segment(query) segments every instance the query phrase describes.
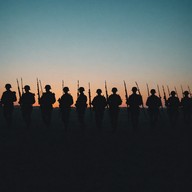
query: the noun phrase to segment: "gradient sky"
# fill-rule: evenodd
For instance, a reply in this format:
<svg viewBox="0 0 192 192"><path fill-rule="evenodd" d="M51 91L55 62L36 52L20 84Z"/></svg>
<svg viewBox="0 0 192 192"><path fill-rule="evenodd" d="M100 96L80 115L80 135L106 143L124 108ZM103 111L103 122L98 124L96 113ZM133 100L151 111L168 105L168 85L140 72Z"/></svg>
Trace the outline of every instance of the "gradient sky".
<svg viewBox="0 0 192 192"><path fill-rule="evenodd" d="M181 83L186 90L188 84L192 87L192 0L77 0L0 0L0 95L4 89L4 84L8 82L12 84L13 90L16 90L16 78L22 77L25 84L30 84L32 91L36 93L36 76L42 80L43 85L50 84L58 99L61 94L61 81L64 80L69 87L76 101L76 82L80 79L80 85L85 86L86 92L89 80L92 86L92 97L97 88L102 88L104 92L104 81L107 80L109 90L116 85L123 100L124 96L123 80L126 80L129 93L136 80L140 84L143 95L146 96L146 83L149 83L150 88L156 87L157 83L161 86L162 84L169 85L171 90L176 85L179 92Z"/></svg>

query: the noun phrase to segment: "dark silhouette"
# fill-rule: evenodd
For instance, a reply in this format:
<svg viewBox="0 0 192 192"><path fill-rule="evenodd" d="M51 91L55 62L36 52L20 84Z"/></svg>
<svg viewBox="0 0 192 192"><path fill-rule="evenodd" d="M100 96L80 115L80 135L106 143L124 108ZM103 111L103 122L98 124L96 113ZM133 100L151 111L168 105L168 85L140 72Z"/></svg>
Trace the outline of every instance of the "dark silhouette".
<svg viewBox="0 0 192 192"><path fill-rule="evenodd" d="M107 106L107 102L104 96L100 94L102 93L102 90L101 89L97 89L96 94L97 92L97 96L95 96L91 104L93 105L93 109L95 113L95 117L96 125L99 130L100 132L102 128L102 126L103 119L105 108Z"/></svg>
<svg viewBox="0 0 192 192"><path fill-rule="evenodd" d="M133 87L132 90L133 93L129 96L127 103L129 106L130 111L130 115L132 123L132 125L134 129L135 132L138 125L140 110L140 106L143 104L142 97L141 95L137 94L137 89L138 91L137 87Z"/></svg>
<svg viewBox="0 0 192 192"><path fill-rule="evenodd" d="M176 94L176 92L175 91L171 91L170 95L172 95L168 98L169 99L165 101L165 106L166 104L168 114L172 128L173 127L175 126L179 116L179 109L180 103L179 98L175 96Z"/></svg>
<svg viewBox="0 0 192 192"><path fill-rule="evenodd" d="M117 89L115 86L113 89L112 87L112 93L114 93L110 95L107 102L109 106L109 112L111 121L111 125L113 130L113 132L115 132L117 128L118 117L119 113L119 107L122 103L122 99L121 99L120 95L116 94L118 90Z"/></svg>
<svg viewBox="0 0 192 192"><path fill-rule="evenodd" d="M12 116L14 108L14 103L17 99L16 96L16 92L9 90L11 89L11 85L10 84L6 84L5 86L6 90L7 91L3 92L1 99L1 103L3 107L3 114L7 123L8 127L10 127L12 123Z"/></svg>
<svg viewBox="0 0 192 192"><path fill-rule="evenodd" d="M151 89L150 93L152 94L147 98L146 105L148 106L148 110L150 119L150 123L151 127L155 127L157 123L159 114L159 107L162 106L161 101L161 100L158 96L154 95L156 94L156 90L155 89Z"/></svg>
<svg viewBox="0 0 192 192"><path fill-rule="evenodd" d="M19 101L21 108L23 118L28 128L30 126L31 120L31 115L33 108L32 106L35 102L35 94L31 93L30 91L30 87L29 85L25 85L24 87L25 93L23 93Z"/></svg>
<svg viewBox="0 0 192 192"><path fill-rule="evenodd" d="M73 105L73 96L72 98L71 94L67 93L69 92L69 88L68 87L64 87L63 90L64 94L62 96L58 101L59 102L59 106L62 118L62 120L64 124L65 131L67 132L68 128L70 114L71 108L72 103Z"/></svg>
<svg viewBox="0 0 192 192"><path fill-rule="evenodd" d="M46 85L45 87L46 93L45 91L41 97L40 96L39 102L41 110L42 116L42 118L44 122L47 127L50 127L52 114L53 106L52 106L55 102L56 101L55 96L55 94L51 92L50 91L51 87L50 85Z"/></svg>
<svg viewBox="0 0 192 192"><path fill-rule="evenodd" d="M183 112L183 120L185 124L189 124L190 122L191 117L192 105L192 98L189 97L189 93L188 91L184 91L183 94L184 96L181 100L181 105Z"/></svg>
<svg viewBox="0 0 192 192"><path fill-rule="evenodd" d="M76 107L77 112L78 114L78 118L82 131L84 131L85 125L84 119L85 113L87 106L87 97L84 93L85 90L84 87L80 87L78 90L79 92L77 100L75 105Z"/></svg>

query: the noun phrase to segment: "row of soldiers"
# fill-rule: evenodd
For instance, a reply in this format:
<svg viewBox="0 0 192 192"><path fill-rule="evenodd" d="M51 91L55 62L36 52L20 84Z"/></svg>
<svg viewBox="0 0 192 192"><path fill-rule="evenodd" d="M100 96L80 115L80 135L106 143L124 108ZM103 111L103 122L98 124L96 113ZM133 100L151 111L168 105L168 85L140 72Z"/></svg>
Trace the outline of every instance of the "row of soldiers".
<svg viewBox="0 0 192 192"><path fill-rule="evenodd" d="M105 109L108 108L111 122L112 129L115 133L117 126L119 111L119 107L122 103L122 99L117 93L117 87L112 88L112 94L108 96L107 85L105 84L106 97L102 95L102 89L97 89L96 91L97 95L91 101L90 90L89 91L89 105L93 107L95 118L96 125L100 131L102 127L103 118ZM170 91L170 96L167 100L165 93L164 95L164 99L171 125L175 125L177 121L179 113L179 107L182 107L183 111L183 118L185 123L190 123L191 114L192 108L192 99L189 95L189 91L183 91L183 97L180 101L177 96L175 91ZM125 82L124 81L125 89L126 101L128 112L129 117L131 120L134 130L136 130L138 126L139 119L141 107L143 107L143 100L138 85L132 88L132 94L128 96ZM56 101L55 94L51 92L51 86L46 84L45 89L45 93L44 91L40 97L39 88L38 84L38 102L40 106L41 111L42 119L46 126L49 127L51 123L51 119L53 107L53 105ZM24 88L25 92L21 93L19 88L19 103L21 108L22 116L28 128L31 123L31 115L35 101L35 94L31 93L29 85L25 85ZM16 96L16 92L11 91L11 87L10 83L5 85L6 91L2 95L1 100L1 104L3 107L3 114L9 127L12 123L12 115L14 107L14 103L17 99ZM162 105L161 97L156 95L156 90L151 88L150 95L148 89L148 97L146 103L148 107L148 116L150 119L150 123L151 127L155 127L157 123L158 119L160 113L159 110ZM72 95L69 92L69 87L63 87L63 95L58 100L62 119L66 132L68 128L71 107L74 103ZM88 101L87 97L84 93L85 90L84 87L78 87L78 96L75 105L78 116L80 126L83 131L85 127L85 123L84 119Z"/></svg>

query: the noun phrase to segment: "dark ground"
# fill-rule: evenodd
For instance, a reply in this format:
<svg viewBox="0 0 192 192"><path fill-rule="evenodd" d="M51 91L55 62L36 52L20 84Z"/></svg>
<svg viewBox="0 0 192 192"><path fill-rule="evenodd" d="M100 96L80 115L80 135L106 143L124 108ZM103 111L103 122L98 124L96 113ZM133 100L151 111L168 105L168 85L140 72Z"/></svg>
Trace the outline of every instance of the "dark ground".
<svg viewBox="0 0 192 192"><path fill-rule="evenodd" d="M133 134L130 123L127 119L127 113L123 108L120 113L118 132L112 134L107 113L105 116L103 133L99 134L94 124L94 119L87 110L86 123L86 130L83 135L78 126L76 112L72 111L70 123L71 133L65 133L60 119L58 110L55 108L51 129L47 130L42 123L39 110L35 109L33 113L33 123L29 131L26 129L21 117L20 111L17 109L14 114L14 125L11 129L7 129L1 111L0 118L0 177L0 192L8 191L43 192L51 191L55 192L59 191L108 192L106 191L122 192L134 191L161 192L168 191L173 192L182 191L192 191L189 187L192 185L192 173L189 166L191 162L191 140L192 132L191 126L182 126L181 119L175 128L170 127L165 113L162 113L159 125L155 130L150 131L148 123L142 114L138 133Z"/></svg>

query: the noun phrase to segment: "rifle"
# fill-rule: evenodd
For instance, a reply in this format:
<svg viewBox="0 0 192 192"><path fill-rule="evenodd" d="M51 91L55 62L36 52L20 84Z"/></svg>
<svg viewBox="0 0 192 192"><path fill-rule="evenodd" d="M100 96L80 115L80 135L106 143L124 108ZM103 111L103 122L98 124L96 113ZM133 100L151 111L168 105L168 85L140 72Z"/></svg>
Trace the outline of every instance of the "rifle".
<svg viewBox="0 0 192 192"><path fill-rule="evenodd" d="M106 98L107 102L108 103L109 95L108 97L107 84L105 80L105 86ZM107 108L109 108L108 104L107 104Z"/></svg>
<svg viewBox="0 0 192 192"><path fill-rule="evenodd" d="M79 79L77 82L77 99L79 96Z"/></svg>
<svg viewBox="0 0 192 192"><path fill-rule="evenodd" d="M190 96L191 97L192 97L192 93L189 86L188 85L188 89Z"/></svg>
<svg viewBox="0 0 192 192"><path fill-rule="evenodd" d="M164 86L162 86L164 97L165 103L165 107L166 105L167 100L165 90Z"/></svg>
<svg viewBox="0 0 192 192"><path fill-rule="evenodd" d="M39 83L38 77L37 79L37 89L38 101L39 105L40 103L40 96L41 98L40 94Z"/></svg>
<svg viewBox="0 0 192 192"><path fill-rule="evenodd" d="M161 96L160 92L159 85L157 85L158 94L161 102L161 107L162 105Z"/></svg>
<svg viewBox="0 0 192 192"><path fill-rule="evenodd" d="M23 93L24 88L23 85L23 81L21 77L21 91L23 95L24 91Z"/></svg>
<svg viewBox="0 0 192 192"><path fill-rule="evenodd" d="M124 82L125 94L126 101L127 107L128 109L128 97L127 88L125 80Z"/></svg>
<svg viewBox="0 0 192 192"><path fill-rule="evenodd" d="M142 97L139 87L137 82L135 82L136 84L137 89L140 96ZM142 108L144 108L143 102L143 98L142 101Z"/></svg>
<svg viewBox="0 0 192 192"><path fill-rule="evenodd" d="M174 87L175 91L175 92L178 98L178 93L176 87Z"/></svg>
<svg viewBox="0 0 192 192"><path fill-rule="evenodd" d="M90 81L88 84L88 90L89 102L89 108L91 111L91 94L90 85Z"/></svg>
<svg viewBox="0 0 192 192"><path fill-rule="evenodd" d="M148 98L150 95L149 88L148 84L146 84L147 88Z"/></svg>
<svg viewBox="0 0 192 192"><path fill-rule="evenodd" d="M170 92L169 87L167 84L167 88L169 96L170 96Z"/></svg>
<svg viewBox="0 0 192 192"><path fill-rule="evenodd" d="M39 84L41 89L41 94L43 94L43 90L41 80L39 80Z"/></svg>
<svg viewBox="0 0 192 192"><path fill-rule="evenodd" d="M18 90L19 96L20 100L21 99L21 95L22 96L20 88L18 79L16 79L17 83Z"/></svg>

